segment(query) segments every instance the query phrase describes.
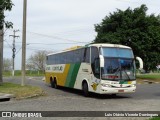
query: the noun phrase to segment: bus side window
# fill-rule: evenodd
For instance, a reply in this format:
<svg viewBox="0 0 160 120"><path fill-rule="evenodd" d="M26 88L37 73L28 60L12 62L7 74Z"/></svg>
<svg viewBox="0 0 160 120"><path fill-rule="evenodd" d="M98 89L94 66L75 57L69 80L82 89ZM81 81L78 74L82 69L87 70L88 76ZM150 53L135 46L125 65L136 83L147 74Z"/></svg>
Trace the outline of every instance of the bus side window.
<svg viewBox="0 0 160 120"><path fill-rule="evenodd" d="M89 63L90 61L90 48L85 48L83 61Z"/></svg>
<svg viewBox="0 0 160 120"><path fill-rule="evenodd" d="M74 55L76 56L72 58L74 58L74 63L77 63L81 61L79 61L80 57L79 54L79 50L75 50L74 52L76 53Z"/></svg>
<svg viewBox="0 0 160 120"><path fill-rule="evenodd" d="M100 78L100 66L99 55L98 48L96 47L91 47L91 65L93 73L95 76L95 77Z"/></svg>
<svg viewBox="0 0 160 120"><path fill-rule="evenodd" d="M84 62L84 53L85 49L84 48L80 50L80 62Z"/></svg>
<svg viewBox="0 0 160 120"><path fill-rule="evenodd" d="M91 47L91 63L94 63L95 61L95 59L99 58L99 54L98 49L97 47Z"/></svg>
<svg viewBox="0 0 160 120"><path fill-rule="evenodd" d="M100 74L100 62L99 58L96 58L94 64L94 70L95 74Z"/></svg>
<svg viewBox="0 0 160 120"><path fill-rule="evenodd" d="M47 66L49 64L49 60L47 55L46 57L46 62Z"/></svg>

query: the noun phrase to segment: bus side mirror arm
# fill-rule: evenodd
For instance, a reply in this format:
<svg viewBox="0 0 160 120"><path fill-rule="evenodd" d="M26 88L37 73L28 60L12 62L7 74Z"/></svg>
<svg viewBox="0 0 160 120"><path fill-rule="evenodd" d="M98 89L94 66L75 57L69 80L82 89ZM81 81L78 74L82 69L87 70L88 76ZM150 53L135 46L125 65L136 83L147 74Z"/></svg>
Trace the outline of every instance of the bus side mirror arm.
<svg viewBox="0 0 160 120"><path fill-rule="evenodd" d="M104 67L104 58L101 54L100 57L100 67Z"/></svg>
<svg viewBox="0 0 160 120"><path fill-rule="evenodd" d="M139 70L143 70L143 61L140 57L136 57L136 60L140 61L139 62L139 66L140 64Z"/></svg>

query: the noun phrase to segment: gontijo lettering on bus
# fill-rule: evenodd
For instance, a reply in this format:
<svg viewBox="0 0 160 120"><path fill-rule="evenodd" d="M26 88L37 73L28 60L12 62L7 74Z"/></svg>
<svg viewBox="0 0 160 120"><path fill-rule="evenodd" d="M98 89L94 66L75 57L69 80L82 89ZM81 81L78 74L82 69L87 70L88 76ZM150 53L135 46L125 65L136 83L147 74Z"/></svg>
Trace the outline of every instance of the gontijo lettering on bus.
<svg viewBox="0 0 160 120"><path fill-rule="evenodd" d="M63 64L61 65L50 65L46 66L46 72L50 72L63 73L64 71L65 65Z"/></svg>

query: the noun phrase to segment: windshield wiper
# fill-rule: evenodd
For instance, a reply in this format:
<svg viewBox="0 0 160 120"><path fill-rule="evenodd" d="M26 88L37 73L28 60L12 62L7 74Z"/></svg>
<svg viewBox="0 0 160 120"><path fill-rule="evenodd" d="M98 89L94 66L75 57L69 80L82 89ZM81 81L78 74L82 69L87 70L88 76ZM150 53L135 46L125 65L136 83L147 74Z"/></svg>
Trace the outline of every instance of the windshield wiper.
<svg viewBox="0 0 160 120"><path fill-rule="evenodd" d="M125 73L127 76L129 80L131 80L129 76L125 70L126 69L122 69Z"/></svg>
<svg viewBox="0 0 160 120"><path fill-rule="evenodd" d="M116 71L115 74L116 72L115 76L116 76L121 69L120 70L120 66ZM117 77L115 77L111 80L115 81L115 78Z"/></svg>
<svg viewBox="0 0 160 120"><path fill-rule="evenodd" d="M130 76L127 74L127 72L126 72L125 68L122 67L122 65L121 65L121 72L124 71L124 72L130 81L131 80ZM131 60L131 66L133 66L133 62L135 61L133 59ZM127 80L124 80L127 81ZM122 73L121 73L122 74Z"/></svg>

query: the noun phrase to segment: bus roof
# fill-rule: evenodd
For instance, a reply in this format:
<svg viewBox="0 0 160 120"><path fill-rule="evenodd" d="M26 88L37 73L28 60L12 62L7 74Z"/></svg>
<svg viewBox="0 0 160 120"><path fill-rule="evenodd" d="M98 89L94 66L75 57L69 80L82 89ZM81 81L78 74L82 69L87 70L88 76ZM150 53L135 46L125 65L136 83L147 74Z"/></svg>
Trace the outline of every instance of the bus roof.
<svg viewBox="0 0 160 120"><path fill-rule="evenodd" d="M125 48L132 49L130 47L122 45L116 44L112 44L102 43L98 43L96 44L91 44L87 46L91 46L102 47L112 47Z"/></svg>
<svg viewBox="0 0 160 120"><path fill-rule="evenodd" d="M98 44L90 44L83 46L75 46L64 50L59 52L53 53L48 54L47 56L60 53L64 53L70 51L79 49L87 47L95 46L96 47L112 47L123 48L132 49L130 47L122 45L116 44L100 43L96 43Z"/></svg>
<svg viewBox="0 0 160 120"><path fill-rule="evenodd" d="M74 47L68 48L62 51L69 51L78 49L84 47L82 46L72 46Z"/></svg>

